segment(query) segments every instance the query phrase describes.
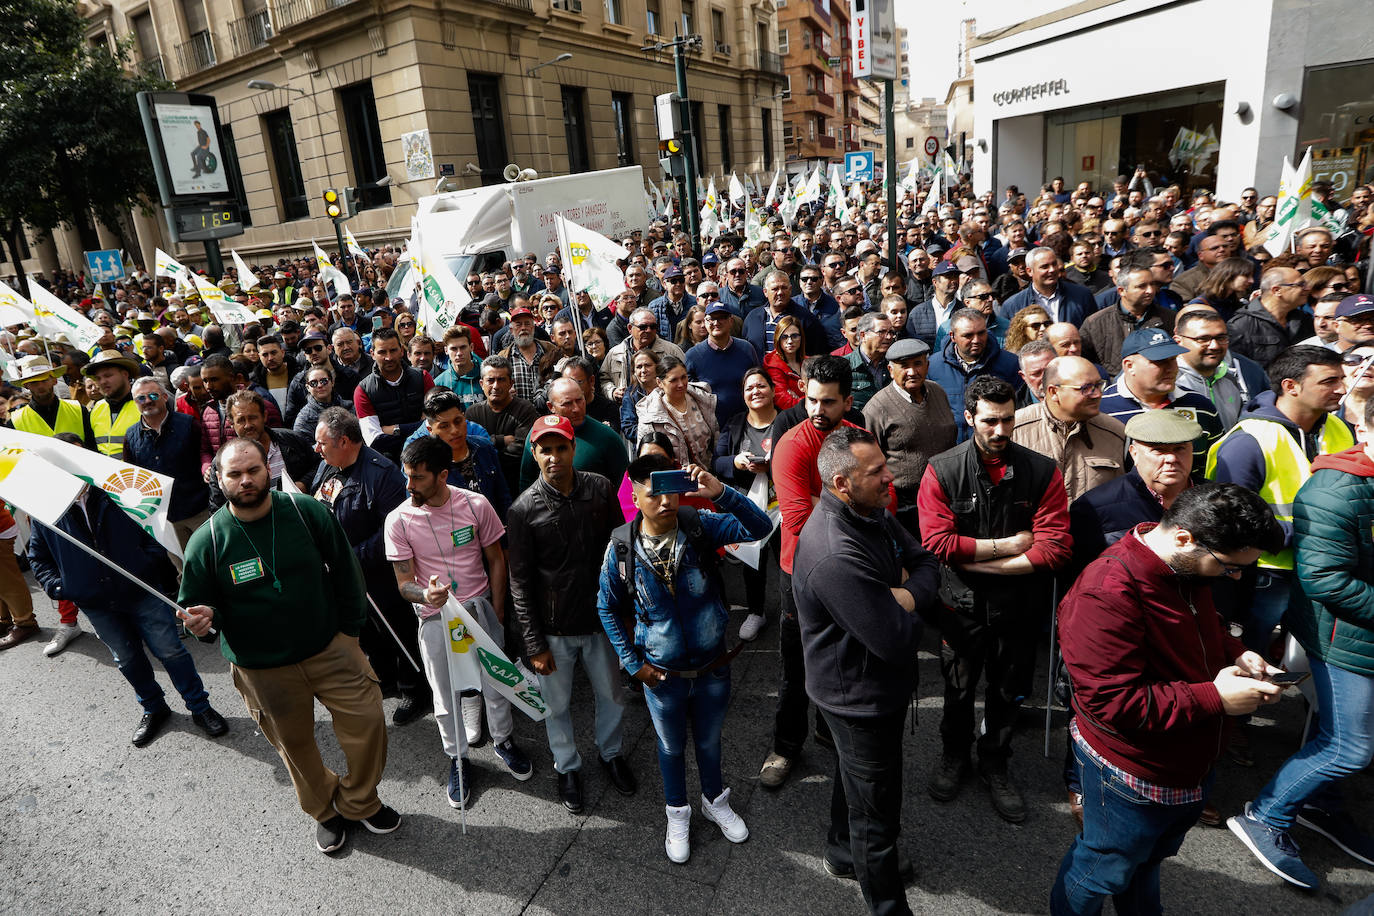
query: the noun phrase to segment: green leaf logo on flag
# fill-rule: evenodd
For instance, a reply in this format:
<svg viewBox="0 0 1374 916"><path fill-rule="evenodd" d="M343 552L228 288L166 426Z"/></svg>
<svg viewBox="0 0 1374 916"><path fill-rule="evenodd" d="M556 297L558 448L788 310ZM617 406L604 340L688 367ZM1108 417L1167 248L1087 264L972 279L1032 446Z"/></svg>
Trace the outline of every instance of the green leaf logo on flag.
<svg viewBox="0 0 1374 916"><path fill-rule="evenodd" d="M479 660L486 671L493 679L509 687L513 688L524 680L524 676L515 665L502 659L479 646L477 650Z"/></svg>

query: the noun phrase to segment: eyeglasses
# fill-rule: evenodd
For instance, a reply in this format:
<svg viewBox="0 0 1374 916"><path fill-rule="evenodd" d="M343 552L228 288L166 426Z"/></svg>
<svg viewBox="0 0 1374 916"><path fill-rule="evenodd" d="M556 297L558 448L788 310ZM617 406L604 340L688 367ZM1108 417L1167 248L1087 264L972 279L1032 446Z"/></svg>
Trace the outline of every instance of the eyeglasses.
<svg viewBox="0 0 1374 916"><path fill-rule="evenodd" d="M993 293L989 292L988 293L974 294L969 294L964 296L964 301L971 301L988 300L994 298Z"/></svg>
<svg viewBox="0 0 1374 916"><path fill-rule="evenodd" d="M1224 575L1231 576L1240 574L1245 568L1245 566L1225 563L1206 545L1197 542L1221 568Z"/></svg>
<svg viewBox="0 0 1374 916"><path fill-rule="evenodd" d="M783 342L792 341L797 341L801 340L802 336L800 333L787 333L779 336L778 340Z"/></svg>
<svg viewBox="0 0 1374 916"><path fill-rule="evenodd" d="M306 382L307 385L312 388L321 388L331 383L331 379L326 378L314 379Z"/></svg>
<svg viewBox="0 0 1374 916"><path fill-rule="evenodd" d="M1100 394L1104 389L1106 382L1100 379L1093 382L1078 386L1060 385L1048 386L1060 389L1078 391L1081 395L1088 396L1095 394Z"/></svg>
<svg viewBox="0 0 1374 916"><path fill-rule="evenodd" d="M305 353L310 354L322 352L326 348L324 344L318 344L311 346L307 346L302 348Z"/></svg>
<svg viewBox="0 0 1374 916"><path fill-rule="evenodd" d="M1341 317L1337 320L1357 324L1369 324L1374 323L1374 313L1364 313L1356 315Z"/></svg>
<svg viewBox="0 0 1374 916"><path fill-rule="evenodd" d="M821 278L817 276L800 276L800 281L804 283L820 282Z"/></svg>
<svg viewBox="0 0 1374 916"><path fill-rule="evenodd" d="M886 337L891 337L895 338L899 336L899 332L894 329L889 329L885 330L876 330L872 332L879 336Z"/></svg>
<svg viewBox="0 0 1374 916"><path fill-rule="evenodd" d="M1374 360L1374 353L1364 354L1348 353L1343 356L1342 361L1345 366L1358 366Z"/></svg>
<svg viewBox="0 0 1374 916"><path fill-rule="evenodd" d="M1038 330L1046 328L1050 325L1050 321L1038 321L1034 322L1027 322L1026 327L1033 330Z"/></svg>
<svg viewBox="0 0 1374 916"><path fill-rule="evenodd" d="M698 293L696 297L699 300L712 300L719 299L719 294L715 292L708 292L704 293Z"/></svg>
<svg viewBox="0 0 1374 916"><path fill-rule="evenodd" d="M470 286L473 285L480 285L482 281L477 278L467 279L466 284Z"/></svg>
<svg viewBox="0 0 1374 916"><path fill-rule="evenodd" d="M748 272L746 268L736 268L732 269L728 269L728 274L747 274Z"/></svg>
<svg viewBox="0 0 1374 916"><path fill-rule="evenodd" d="M632 328L636 330L643 331L656 330L658 326L656 323L649 323L647 324L639 324L631 325Z"/></svg>
<svg viewBox="0 0 1374 916"><path fill-rule="evenodd" d="M1334 292L1348 292L1350 288L1348 283L1344 282L1339 282L1337 283L1331 283L1327 285L1327 289Z"/></svg>
<svg viewBox="0 0 1374 916"><path fill-rule="evenodd" d="M1225 344L1229 342L1229 334L1217 334L1219 335L1201 336L1178 335L1186 339L1191 340L1203 347L1215 344Z"/></svg>
<svg viewBox="0 0 1374 916"><path fill-rule="evenodd" d="M1242 201L1252 201L1256 200L1256 195L1242 195L1241 198Z"/></svg>
<svg viewBox="0 0 1374 916"><path fill-rule="evenodd" d="M406 321L398 322L395 325L397 329L412 328L416 327L416 324L414 322Z"/></svg>
<svg viewBox="0 0 1374 916"><path fill-rule="evenodd" d="M685 283L685 278L681 277L673 277L671 278L665 278L665 282L675 284Z"/></svg>
<svg viewBox="0 0 1374 916"><path fill-rule="evenodd" d="M146 403L154 403L159 401L162 399L162 395L155 393L150 394L135 396L134 401L139 404Z"/></svg>
<svg viewBox="0 0 1374 916"><path fill-rule="evenodd" d="M1156 230L1154 231L1143 231L1137 234L1142 238L1156 238L1162 236L1162 231Z"/></svg>

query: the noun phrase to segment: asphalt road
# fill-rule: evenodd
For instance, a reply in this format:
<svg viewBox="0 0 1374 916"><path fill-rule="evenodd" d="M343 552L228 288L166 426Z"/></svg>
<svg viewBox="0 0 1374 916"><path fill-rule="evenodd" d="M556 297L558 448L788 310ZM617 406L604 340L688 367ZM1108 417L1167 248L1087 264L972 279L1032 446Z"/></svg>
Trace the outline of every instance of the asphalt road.
<svg viewBox="0 0 1374 916"><path fill-rule="evenodd" d="M641 700L626 710L626 751L642 782L638 796L626 799L611 791L594 762L585 769L587 812L573 817L558 804L543 727L517 716L517 736L534 760L537 774L524 784L503 775L489 746L473 751L477 782L466 837L442 792L447 766L432 718L391 730L388 764L380 795L403 815L402 829L389 836L353 835L342 855L327 859L313 845L313 823L298 810L283 766L234 693L218 647L189 642L215 705L233 728L221 741L203 739L181 707L166 733L141 751L128 743L140 712L104 647L90 633L53 660L41 655L46 636L0 654L0 735L6 761L0 791L0 914L374 913L551 914L845 914L865 911L857 885L827 877L820 861L833 764L830 753L810 743L790 782L777 793L759 788L756 771L767 749L779 670L774 626L734 664L734 695L726 726L724 763L735 806L749 824L751 839L734 847L696 813L692 823L692 857L686 865L671 865L663 853L664 815L651 726ZM925 794L925 775L938 755L939 675L930 637L923 653L919 718L907 740L903 844L919 871L908 895L917 913L1044 913L1059 861L1075 835L1057 772L1063 751L1062 711L1056 713L1050 758L1043 757L1043 699L1026 708L1012 768L1032 811L1024 826L1002 823L976 783L949 805L938 805ZM1172 912L1211 914L1337 914L1374 892L1374 869L1363 868L1320 837L1297 832L1307 862L1326 882L1317 895L1293 890L1261 868L1226 829L1197 827L1163 873L1166 904ZM1255 768L1221 763L1214 798L1225 813L1235 813L1297 745L1303 709L1288 699L1255 725ZM584 681L575 704L584 760L593 761L589 693ZM1348 786L1357 818L1374 824L1368 772ZM343 764L322 709L317 732L331 766ZM50 601L36 592L41 624L57 623Z"/></svg>

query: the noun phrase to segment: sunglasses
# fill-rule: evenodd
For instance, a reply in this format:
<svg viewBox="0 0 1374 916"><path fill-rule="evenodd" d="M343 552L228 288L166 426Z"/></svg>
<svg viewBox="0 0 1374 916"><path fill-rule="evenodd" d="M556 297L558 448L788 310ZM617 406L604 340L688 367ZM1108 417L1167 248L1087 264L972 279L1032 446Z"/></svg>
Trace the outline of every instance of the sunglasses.
<svg viewBox="0 0 1374 916"><path fill-rule="evenodd" d="M657 330L657 323L649 323L647 324L640 324L630 325L633 329L642 331Z"/></svg>
<svg viewBox="0 0 1374 916"><path fill-rule="evenodd" d="M162 399L162 395L155 393L151 394L135 396L134 401L139 404L146 403L154 403L159 401Z"/></svg>
<svg viewBox="0 0 1374 916"><path fill-rule="evenodd" d="M712 300L719 299L719 293L708 292L706 293L699 293L696 298L699 300Z"/></svg>
<svg viewBox="0 0 1374 916"><path fill-rule="evenodd" d="M1049 326L1050 322L1046 321L1039 321L1035 322L1027 322L1026 326L1030 329L1034 330L1038 330L1046 328Z"/></svg>
<svg viewBox="0 0 1374 916"><path fill-rule="evenodd" d="M331 380L326 378L322 379L316 379L307 381L307 385L312 388L320 388L330 384Z"/></svg>
<svg viewBox="0 0 1374 916"><path fill-rule="evenodd" d="M777 338L781 341L801 341L802 335L798 333L788 333L782 335Z"/></svg>
<svg viewBox="0 0 1374 916"><path fill-rule="evenodd" d="M1374 361L1374 353L1362 355L1351 353L1343 356L1342 361L1345 366L1358 366L1370 361Z"/></svg>
<svg viewBox="0 0 1374 916"><path fill-rule="evenodd" d="M325 344L315 344L317 345L302 347L303 351L308 354L317 353L321 352L325 350Z"/></svg>
<svg viewBox="0 0 1374 916"><path fill-rule="evenodd" d="M816 282L820 282L821 278L816 276L804 276L800 278L800 282L807 283Z"/></svg>
<svg viewBox="0 0 1374 916"><path fill-rule="evenodd" d="M739 268L735 269L729 269L727 272L731 274L746 274L748 273L747 269L743 268Z"/></svg>

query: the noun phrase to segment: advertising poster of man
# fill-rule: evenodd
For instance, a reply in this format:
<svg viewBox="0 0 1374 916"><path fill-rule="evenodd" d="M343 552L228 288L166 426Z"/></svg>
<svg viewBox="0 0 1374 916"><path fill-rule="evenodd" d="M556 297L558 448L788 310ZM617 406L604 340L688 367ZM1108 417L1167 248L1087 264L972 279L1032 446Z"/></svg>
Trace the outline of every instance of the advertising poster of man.
<svg viewBox="0 0 1374 916"><path fill-rule="evenodd" d="M215 130L213 111L207 106L180 104L158 103L153 109L165 152L168 170L174 193L181 195L230 193L229 182Z"/></svg>

